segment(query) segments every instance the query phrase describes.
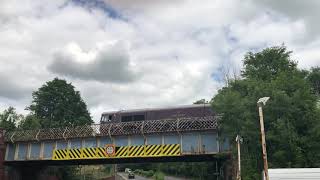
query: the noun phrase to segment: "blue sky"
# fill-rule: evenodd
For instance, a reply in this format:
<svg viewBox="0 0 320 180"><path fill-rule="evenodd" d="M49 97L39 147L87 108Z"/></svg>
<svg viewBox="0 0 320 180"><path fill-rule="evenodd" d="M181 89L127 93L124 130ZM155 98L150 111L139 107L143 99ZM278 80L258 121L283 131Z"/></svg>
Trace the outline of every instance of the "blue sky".
<svg viewBox="0 0 320 180"><path fill-rule="evenodd" d="M126 19L122 16L120 11L118 11L112 7L109 3L99 0L89 0L91 1L85 0L71 0L73 1L69 1L64 5L73 5L80 6L88 10L89 11L93 11L97 9L102 11L107 14L106 15L110 17L118 20L122 20L126 21Z"/></svg>
<svg viewBox="0 0 320 180"><path fill-rule="evenodd" d="M305 69L320 65L320 39L319 34L320 26L318 22L320 2L316 0L305 1L273 0L204 0L200 2L191 0L163 0L159 1L139 0L96 0L92 1L76 0L5 0L0 2L0 80L2 84L0 91L0 111L12 105L20 112L26 114L25 107L31 103L31 93L47 81L57 77L63 78L70 82L80 91L83 98L87 103L91 113L97 122L102 111L136 108L167 106L189 104L198 99L205 98L209 100L225 84L224 79L226 74L232 75L241 72L243 55L249 51L258 51L266 47L284 44L294 51L293 58L299 62L299 67Z"/></svg>

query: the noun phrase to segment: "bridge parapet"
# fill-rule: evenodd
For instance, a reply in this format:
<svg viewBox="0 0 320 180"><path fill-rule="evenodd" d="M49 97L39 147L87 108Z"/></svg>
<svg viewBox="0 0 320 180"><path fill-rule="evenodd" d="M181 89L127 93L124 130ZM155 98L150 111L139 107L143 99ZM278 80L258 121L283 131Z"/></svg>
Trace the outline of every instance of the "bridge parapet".
<svg viewBox="0 0 320 180"><path fill-rule="evenodd" d="M142 121L124 122L114 123L98 124L79 126L74 127L56 128L45 129L31 130L22 130L7 132L5 134L5 141L13 143L13 142L34 141L51 140L66 139L88 137L107 136L112 137L112 136L135 135L140 135L156 133L184 132L197 131L216 130L218 126L217 123L217 116L206 116L204 117L180 118L170 119L154 120Z"/></svg>

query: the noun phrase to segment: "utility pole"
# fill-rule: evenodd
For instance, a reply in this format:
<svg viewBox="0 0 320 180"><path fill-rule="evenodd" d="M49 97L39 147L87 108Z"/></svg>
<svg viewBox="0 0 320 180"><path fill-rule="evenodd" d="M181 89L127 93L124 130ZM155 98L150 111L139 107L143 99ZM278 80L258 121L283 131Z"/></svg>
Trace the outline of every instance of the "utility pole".
<svg viewBox="0 0 320 180"><path fill-rule="evenodd" d="M240 156L241 158L240 149L240 143L244 142L243 141L243 137L242 139L238 134L236 137L237 146L238 154L238 167L237 176L237 180L241 180L241 160Z"/></svg>
<svg viewBox="0 0 320 180"><path fill-rule="evenodd" d="M266 148L265 132L264 127L263 111L262 106L266 104L270 97L262 97L264 98L260 98L257 103L259 110L260 125L261 133L262 146L262 150L264 165L264 174L265 180L269 180L268 169L267 153Z"/></svg>

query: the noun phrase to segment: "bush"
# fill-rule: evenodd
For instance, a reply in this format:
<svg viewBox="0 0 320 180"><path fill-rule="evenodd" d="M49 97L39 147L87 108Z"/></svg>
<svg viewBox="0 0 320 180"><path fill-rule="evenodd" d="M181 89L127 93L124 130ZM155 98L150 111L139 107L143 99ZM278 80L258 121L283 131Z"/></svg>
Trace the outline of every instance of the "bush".
<svg viewBox="0 0 320 180"><path fill-rule="evenodd" d="M153 178L156 180L164 180L165 175L163 175L165 174L159 171L158 171L154 174Z"/></svg>
<svg viewBox="0 0 320 180"><path fill-rule="evenodd" d="M144 173L146 177L150 177L154 176L154 171L152 170L148 170L150 171L144 171Z"/></svg>
<svg viewBox="0 0 320 180"><path fill-rule="evenodd" d="M149 177L153 177L155 173L154 172L153 170L145 171L140 169L136 169L135 171L134 169L134 173L138 174L142 176Z"/></svg>
<svg viewBox="0 0 320 180"><path fill-rule="evenodd" d="M143 170L139 169L135 169L134 172L136 174L141 174L141 171Z"/></svg>

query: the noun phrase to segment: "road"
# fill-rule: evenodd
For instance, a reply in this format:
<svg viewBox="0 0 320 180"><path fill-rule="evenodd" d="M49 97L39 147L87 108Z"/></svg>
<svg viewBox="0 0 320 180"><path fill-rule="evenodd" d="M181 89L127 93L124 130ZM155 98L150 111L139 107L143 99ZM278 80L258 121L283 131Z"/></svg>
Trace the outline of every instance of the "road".
<svg viewBox="0 0 320 180"><path fill-rule="evenodd" d="M116 180L128 180L128 176L127 173L119 172L118 171ZM164 180L187 180L189 179L175 177L167 176L165 176ZM147 178L137 175L135 175L135 180L154 180L151 178Z"/></svg>

